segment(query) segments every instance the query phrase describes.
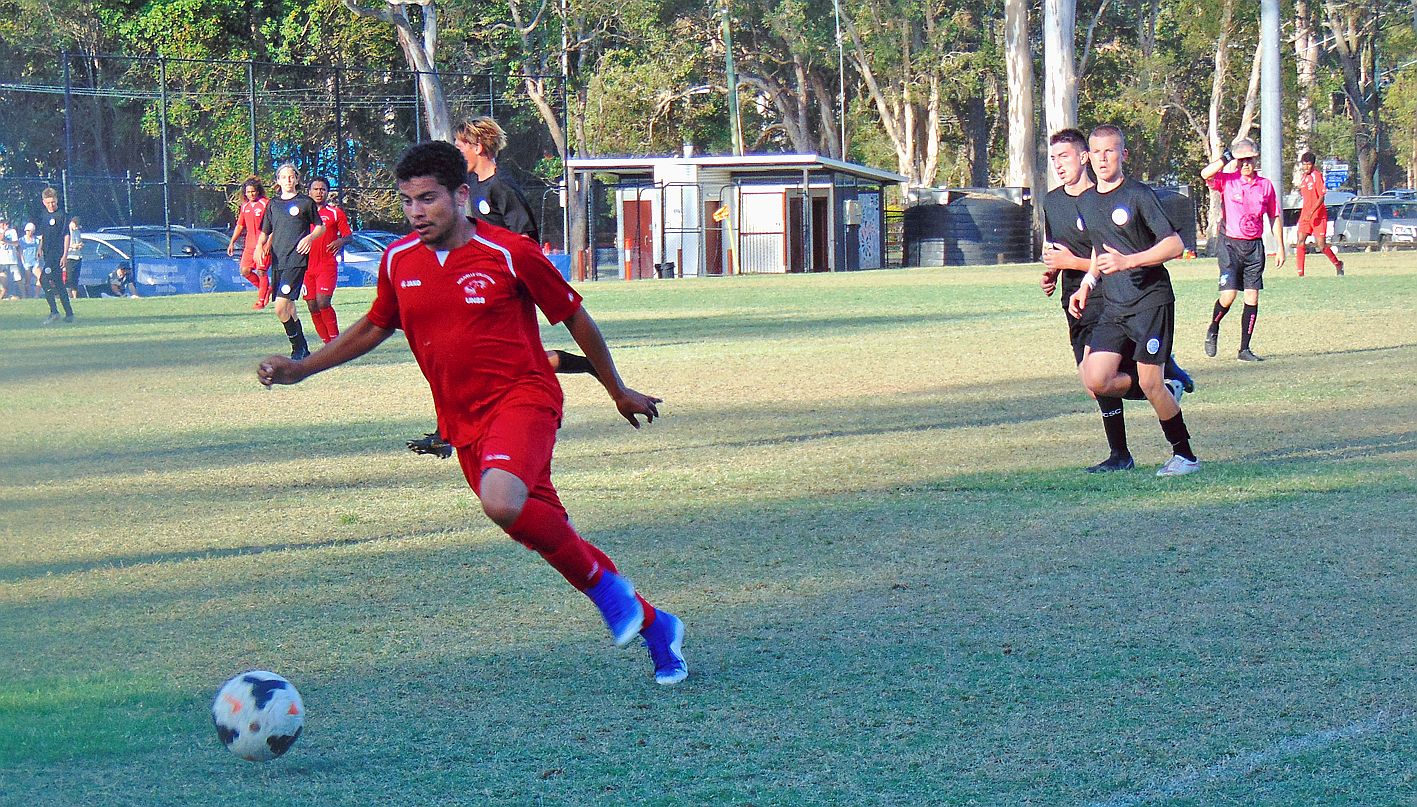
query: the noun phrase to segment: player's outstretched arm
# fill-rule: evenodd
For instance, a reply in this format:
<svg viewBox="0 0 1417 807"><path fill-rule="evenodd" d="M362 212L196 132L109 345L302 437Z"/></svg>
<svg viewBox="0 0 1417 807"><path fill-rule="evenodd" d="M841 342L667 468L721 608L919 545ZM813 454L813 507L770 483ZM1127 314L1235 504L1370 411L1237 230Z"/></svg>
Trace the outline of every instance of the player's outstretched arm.
<svg viewBox="0 0 1417 807"><path fill-rule="evenodd" d="M597 376L612 397L620 414L635 428L641 427L637 416L644 416L647 422L652 422L659 414L656 406L662 399L641 393L626 386L618 374L602 334L590 314L582 307L564 321L572 337L595 369Z"/></svg>
<svg viewBox="0 0 1417 807"><path fill-rule="evenodd" d="M366 317L362 318L340 333L338 337L320 350L303 360L295 361L283 356L268 356L258 367L258 380L268 388L276 384L295 384L310 376L362 356L386 340L395 331L374 326Z"/></svg>

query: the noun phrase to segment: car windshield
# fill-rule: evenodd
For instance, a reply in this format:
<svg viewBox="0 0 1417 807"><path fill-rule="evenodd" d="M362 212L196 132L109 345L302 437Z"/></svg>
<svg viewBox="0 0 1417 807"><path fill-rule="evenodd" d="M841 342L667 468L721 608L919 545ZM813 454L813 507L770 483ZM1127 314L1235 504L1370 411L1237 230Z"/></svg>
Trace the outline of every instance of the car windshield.
<svg viewBox="0 0 1417 807"><path fill-rule="evenodd" d="M222 235L208 230L191 230L187 234L202 252L225 252L228 244L228 239Z"/></svg>
<svg viewBox="0 0 1417 807"><path fill-rule="evenodd" d="M1386 202L1380 204L1382 217L1385 219L1408 219L1417 218L1417 204L1411 203L1396 203Z"/></svg>
<svg viewBox="0 0 1417 807"><path fill-rule="evenodd" d="M353 252L382 252L385 246L372 237L364 234L355 234L348 245L348 249Z"/></svg>

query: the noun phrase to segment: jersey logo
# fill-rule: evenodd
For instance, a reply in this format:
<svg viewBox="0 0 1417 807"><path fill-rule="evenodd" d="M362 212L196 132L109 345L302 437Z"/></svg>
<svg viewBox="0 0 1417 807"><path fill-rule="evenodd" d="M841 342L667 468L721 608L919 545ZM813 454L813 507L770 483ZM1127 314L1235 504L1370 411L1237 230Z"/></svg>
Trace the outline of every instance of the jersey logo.
<svg viewBox="0 0 1417 807"><path fill-rule="evenodd" d="M288 207L288 212L292 217L300 215L300 209L298 205L293 204Z"/></svg>
<svg viewBox="0 0 1417 807"><path fill-rule="evenodd" d="M485 455L483 459L484 462L499 461L510 461L511 457L508 454L494 453Z"/></svg>
<svg viewBox="0 0 1417 807"><path fill-rule="evenodd" d="M1111 216L1112 221L1118 226L1125 226L1130 219L1130 214L1128 210L1122 206L1113 210Z"/></svg>
<svg viewBox="0 0 1417 807"><path fill-rule="evenodd" d="M402 288L406 288L421 287L421 280L415 279L401 281L400 286Z"/></svg>
<svg viewBox="0 0 1417 807"><path fill-rule="evenodd" d="M496 281L488 275L478 272L462 275L458 280L459 285L463 288L465 303L481 305L486 303L485 290L490 287L495 285Z"/></svg>
<svg viewBox="0 0 1417 807"><path fill-rule="evenodd" d="M482 215L490 215L491 211L491 207L487 199L483 199L478 201L478 209Z"/></svg>

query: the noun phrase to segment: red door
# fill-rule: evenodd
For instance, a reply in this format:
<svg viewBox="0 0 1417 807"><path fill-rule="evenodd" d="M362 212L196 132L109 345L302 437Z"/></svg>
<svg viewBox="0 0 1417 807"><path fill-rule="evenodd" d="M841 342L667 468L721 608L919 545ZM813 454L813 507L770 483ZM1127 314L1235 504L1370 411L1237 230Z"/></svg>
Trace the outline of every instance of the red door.
<svg viewBox="0 0 1417 807"><path fill-rule="evenodd" d="M626 279L650 278L655 276L653 263L654 249L653 219L651 202L646 200L627 200L623 204L623 217L625 240Z"/></svg>

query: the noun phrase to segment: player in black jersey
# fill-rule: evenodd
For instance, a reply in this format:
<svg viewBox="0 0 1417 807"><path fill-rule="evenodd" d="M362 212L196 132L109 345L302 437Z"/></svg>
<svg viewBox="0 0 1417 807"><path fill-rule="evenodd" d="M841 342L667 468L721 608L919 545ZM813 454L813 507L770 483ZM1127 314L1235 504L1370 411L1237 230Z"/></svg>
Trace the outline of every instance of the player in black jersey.
<svg viewBox="0 0 1417 807"><path fill-rule="evenodd" d="M1091 239L1078 210L1078 198L1094 185L1088 169L1088 147L1086 135L1076 129L1065 129L1054 134L1049 141L1049 160L1062 184L1044 196L1044 221L1046 241L1042 257L1045 268L1039 284L1048 297L1061 285L1061 302L1069 327L1069 337L1077 365L1081 365L1088 340L1103 311L1103 300L1097 296L1077 318L1068 311L1069 300L1079 287L1090 266ZM1122 399L1146 400L1137 383L1136 362L1125 355L1120 370L1132 380L1133 386L1123 397L1096 396L1110 452L1105 460L1086 469L1090 473L1131 469L1135 467L1127 445ZM1166 384L1178 402L1183 392L1194 390L1194 383L1171 356L1165 367Z"/></svg>
<svg viewBox="0 0 1417 807"><path fill-rule="evenodd" d="M270 287L273 295L275 312L292 346L291 359L301 360L310 354L295 307L295 301L300 297L312 243L324 233L325 228L315 203L310 197L299 192L300 174L293 164L286 163L278 169L276 183L280 190L276 198L271 199L261 225L262 235L257 248L260 262L270 259Z"/></svg>
<svg viewBox="0 0 1417 807"><path fill-rule="evenodd" d="M1070 300L1070 313L1081 317L1093 287L1100 284L1105 307L1091 336L1080 371L1085 385L1096 396L1124 395L1133 382L1119 367L1128 354L1137 361L1139 385L1156 412L1166 439L1172 445L1173 455L1158 471L1157 476L1178 476L1198 471L1201 465L1190 445L1190 438L1178 402L1166 386L1163 371L1174 337L1174 294L1164 262L1182 255L1183 244L1150 187L1123 174L1122 165L1126 157L1125 136L1118 127L1107 125L1096 127L1089 137L1090 159L1098 184L1078 197L1079 212L1091 239L1091 269Z"/></svg>

